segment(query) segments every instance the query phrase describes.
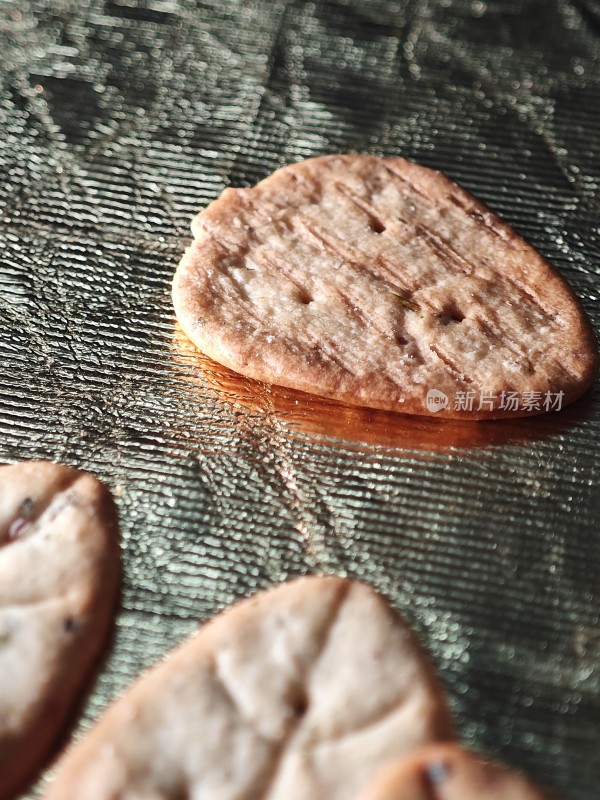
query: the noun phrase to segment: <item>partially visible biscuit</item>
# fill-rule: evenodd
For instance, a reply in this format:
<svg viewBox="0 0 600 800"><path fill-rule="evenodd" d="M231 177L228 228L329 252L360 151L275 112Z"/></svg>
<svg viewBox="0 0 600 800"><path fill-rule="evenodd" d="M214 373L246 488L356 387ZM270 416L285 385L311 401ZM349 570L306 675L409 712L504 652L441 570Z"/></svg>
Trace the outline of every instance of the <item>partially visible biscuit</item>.
<svg viewBox="0 0 600 800"><path fill-rule="evenodd" d="M361 584L334 577L299 579L248 599L213 620L134 685L108 711L86 737L65 756L45 800L180 800L184 798L243 800L349 800L388 760L421 744L452 737L453 729L444 695L430 663L411 630L376 592Z"/></svg>
<svg viewBox="0 0 600 800"><path fill-rule="evenodd" d="M109 492L97 479L83 472L47 462L30 462L0 467L0 800L11 798L31 780L50 753L75 707L106 640L118 592L120 565L117 511Z"/></svg>
<svg viewBox="0 0 600 800"><path fill-rule="evenodd" d="M192 227L195 239L178 266L173 285L173 300L178 320L189 338L208 356L245 376L353 404L414 414L467 419L523 416L557 410L574 401L591 385L597 370L597 347L589 322L570 288L546 260L511 228L463 189L439 173L402 159L357 155L320 157L282 168L251 189L228 189L195 218Z"/></svg>
<svg viewBox="0 0 600 800"><path fill-rule="evenodd" d="M534 785L524 776L502 765L484 760L481 756L466 750L455 744L442 744L418 749L409 755L398 759L384 769L360 794L355 800L549 800L547 795Z"/></svg>

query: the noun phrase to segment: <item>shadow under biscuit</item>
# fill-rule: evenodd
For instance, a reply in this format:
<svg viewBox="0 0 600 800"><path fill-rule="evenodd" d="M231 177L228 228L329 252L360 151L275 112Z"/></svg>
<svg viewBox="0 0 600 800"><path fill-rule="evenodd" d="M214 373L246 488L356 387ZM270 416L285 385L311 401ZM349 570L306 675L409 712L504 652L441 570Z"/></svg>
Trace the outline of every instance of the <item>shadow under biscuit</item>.
<svg viewBox="0 0 600 800"><path fill-rule="evenodd" d="M196 348L176 322L174 328L173 345L181 375L212 392L217 401L236 409L245 410L254 417L262 416L266 425L277 425L290 432L338 439L353 443L438 453L450 452L457 449L487 448L507 445L522 446L569 432L588 418L592 402L589 391L575 403L558 412L553 411L542 415L502 420L456 420L404 414L342 404L335 400L272 384L267 384L239 374L211 359Z"/></svg>

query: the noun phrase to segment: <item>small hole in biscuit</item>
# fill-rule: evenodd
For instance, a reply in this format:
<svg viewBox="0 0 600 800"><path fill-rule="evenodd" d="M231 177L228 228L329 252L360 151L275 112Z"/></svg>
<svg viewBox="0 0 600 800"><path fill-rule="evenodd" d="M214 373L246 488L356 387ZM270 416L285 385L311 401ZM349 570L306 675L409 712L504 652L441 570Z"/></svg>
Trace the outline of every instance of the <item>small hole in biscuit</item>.
<svg viewBox="0 0 600 800"><path fill-rule="evenodd" d="M308 709L308 699L304 694L296 699L292 706L292 711L295 717L299 718L305 715Z"/></svg>
<svg viewBox="0 0 600 800"><path fill-rule="evenodd" d="M185 785L181 785L172 789L169 796L172 800L190 800L191 796L189 788Z"/></svg>
<svg viewBox="0 0 600 800"><path fill-rule="evenodd" d="M442 312L438 314L438 318L443 325L446 325L452 323L461 323L465 318L465 316L456 305L452 304L446 306Z"/></svg>
<svg viewBox="0 0 600 800"><path fill-rule="evenodd" d="M27 497L23 500L21 506L21 510L26 516L33 510L34 502L31 498Z"/></svg>
<svg viewBox="0 0 600 800"><path fill-rule="evenodd" d="M305 291L300 293L298 298L300 303L304 305L307 305L311 303L314 299L311 294Z"/></svg>
<svg viewBox="0 0 600 800"><path fill-rule="evenodd" d="M370 223L370 227L372 231L379 234L384 232L386 230L386 226L379 219L375 218L371 218Z"/></svg>
<svg viewBox="0 0 600 800"><path fill-rule="evenodd" d="M403 346L407 344L408 344L408 340L403 336L397 333L395 339L397 344Z"/></svg>

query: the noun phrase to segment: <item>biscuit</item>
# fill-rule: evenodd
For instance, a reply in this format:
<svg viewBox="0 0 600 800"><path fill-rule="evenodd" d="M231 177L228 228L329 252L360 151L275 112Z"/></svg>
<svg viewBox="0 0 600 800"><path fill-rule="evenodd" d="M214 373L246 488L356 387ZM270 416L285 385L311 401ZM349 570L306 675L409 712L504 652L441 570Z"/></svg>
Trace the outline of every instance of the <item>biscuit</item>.
<svg viewBox="0 0 600 800"><path fill-rule="evenodd" d="M91 670L106 640L118 590L120 564L116 508L107 489L91 475L48 462L30 462L0 467L0 800L7 800L30 781L49 755L91 676Z"/></svg>
<svg viewBox="0 0 600 800"><path fill-rule="evenodd" d="M444 744L421 748L385 768L375 780L369 784L356 800L548 800L548 796L523 776L502 765L489 762L455 744Z"/></svg>
<svg viewBox="0 0 600 800"><path fill-rule="evenodd" d="M251 189L228 189L193 220L194 241L179 264L173 283L173 301L178 321L193 343L210 358L248 377L335 399L343 403L414 414L465 419L525 416L562 408L579 397L592 383L597 369L597 345L586 317L570 288L542 256L481 203L442 174L401 159L359 155L337 155L312 159L280 169Z"/></svg>
<svg viewBox="0 0 600 800"><path fill-rule="evenodd" d="M428 659L412 632L379 595L364 585L335 577L299 579L248 599L213 620L134 685L109 710L85 738L66 755L45 800L110 800L204 798L208 800L348 800L390 759L421 744L452 737L453 730L444 695Z"/></svg>

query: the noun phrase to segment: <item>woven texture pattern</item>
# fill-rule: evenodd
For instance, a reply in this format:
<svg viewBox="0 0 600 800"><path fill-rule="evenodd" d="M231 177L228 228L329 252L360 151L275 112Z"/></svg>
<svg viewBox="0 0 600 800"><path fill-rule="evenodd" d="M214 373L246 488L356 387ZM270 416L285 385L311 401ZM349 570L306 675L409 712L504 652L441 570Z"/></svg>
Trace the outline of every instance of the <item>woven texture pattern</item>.
<svg viewBox="0 0 600 800"><path fill-rule="evenodd" d="M21 0L0 3L0 461L48 457L92 471L109 484L120 506L125 566L123 601L112 650L87 705L78 735L126 684L207 618L239 597L299 573L331 571L368 580L408 617L435 658L466 742L503 758L575 800L594 800L600 780L600 508L598 443L600 399L597 387L566 412L516 423L437 423L342 407L236 377L195 352L175 323L170 296L172 274L187 242L189 219L227 186L249 186L285 163L324 153L354 151L406 157L445 171L516 226L568 278L598 330L600 278L600 5L594 0L255 0L83 0Z"/></svg>

